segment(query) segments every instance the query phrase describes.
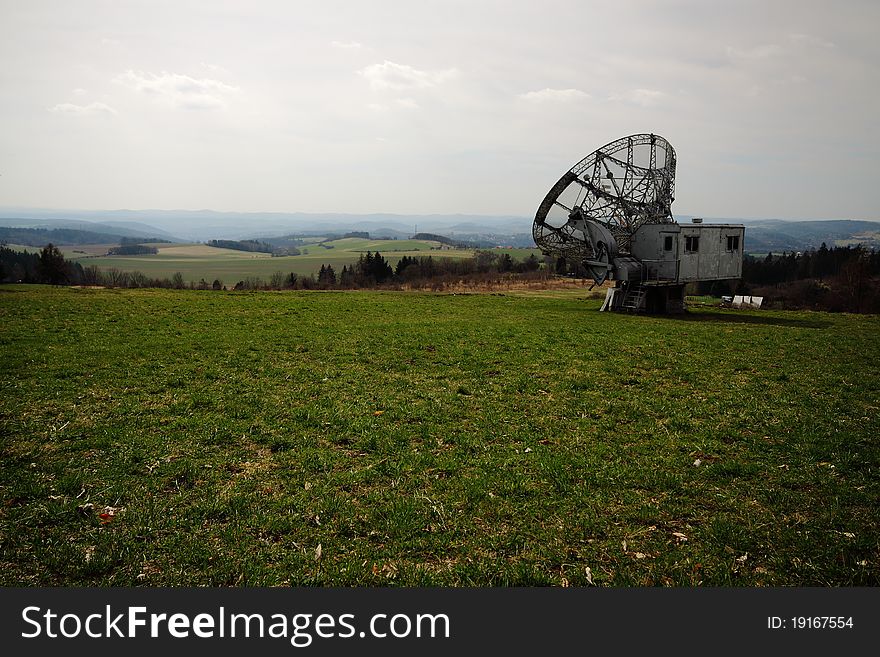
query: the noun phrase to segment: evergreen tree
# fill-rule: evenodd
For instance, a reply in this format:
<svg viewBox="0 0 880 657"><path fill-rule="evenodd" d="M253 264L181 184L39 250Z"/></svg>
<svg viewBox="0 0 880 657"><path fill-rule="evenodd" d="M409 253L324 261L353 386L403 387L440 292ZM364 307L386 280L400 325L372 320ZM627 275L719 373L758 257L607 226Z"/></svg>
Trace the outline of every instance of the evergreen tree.
<svg viewBox="0 0 880 657"><path fill-rule="evenodd" d="M396 276L400 277L405 269L411 264L415 262L415 260L410 258L407 256L403 256L398 262L394 272Z"/></svg>
<svg viewBox="0 0 880 657"><path fill-rule="evenodd" d="M373 258L371 274L376 283L380 284L392 278L394 274L392 267L388 263L381 254L377 251Z"/></svg>
<svg viewBox="0 0 880 657"><path fill-rule="evenodd" d="M318 275L318 283L323 286L332 286L336 284L336 274L331 264L326 266L322 265Z"/></svg>
<svg viewBox="0 0 880 657"><path fill-rule="evenodd" d="M60 250L49 242L40 252L38 270L43 281L53 285L57 285L68 281L69 277L67 264Z"/></svg>
<svg viewBox="0 0 880 657"><path fill-rule="evenodd" d="M828 248L824 241L816 253L816 268L815 275L820 278L822 278L833 271L831 264L832 258Z"/></svg>
<svg viewBox="0 0 880 657"><path fill-rule="evenodd" d="M512 271L514 264L510 254L506 253L501 256L498 262L498 270L503 273Z"/></svg>
<svg viewBox="0 0 880 657"><path fill-rule="evenodd" d="M523 267L524 271L534 271L538 270L540 266L540 262L535 254L531 254L524 262Z"/></svg>
<svg viewBox="0 0 880 657"><path fill-rule="evenodd" d="M342 287L349 287L353 286L353 266L350 270L345 264L340 274L339 282Z"/></svg>

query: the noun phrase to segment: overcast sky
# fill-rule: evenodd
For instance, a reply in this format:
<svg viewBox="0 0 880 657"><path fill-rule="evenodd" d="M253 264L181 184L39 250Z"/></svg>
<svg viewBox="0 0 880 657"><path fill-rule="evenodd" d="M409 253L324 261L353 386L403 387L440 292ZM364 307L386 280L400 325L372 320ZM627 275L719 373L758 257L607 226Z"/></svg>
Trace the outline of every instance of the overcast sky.
<svg viewBox="0 0 880 657"><path fill-rule="evenodd" d="M879 219L880 2L654 1L326 1L24 1L0 0L0 206L100 209L201 209L259 211L532 214L548 189L576 161L607 142L638 131L662 134L679 154L674 213L724 217L834 218Z"/></svg>

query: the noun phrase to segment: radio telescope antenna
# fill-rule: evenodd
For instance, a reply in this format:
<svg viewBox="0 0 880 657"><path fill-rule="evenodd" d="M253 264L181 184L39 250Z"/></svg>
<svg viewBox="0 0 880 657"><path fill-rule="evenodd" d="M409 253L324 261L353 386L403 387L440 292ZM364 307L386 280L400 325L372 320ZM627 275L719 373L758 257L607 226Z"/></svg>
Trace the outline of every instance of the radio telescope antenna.
<svg viewBox="0 0 880 657"><path fill-rule="evenodd" d="M676 159L675 151L667 140L655 134L635 134L612 142L595 151L573 166L550 190L539 207L533 225L533 237L537 245L546 252L584 265L598 283L603 282L611 269L614 256L629 254L632 235L641 225L674 222L670 208L673 200Z"/></svg>
<svg viewBox="0 0 880 657"><path fill-rule="evenodd" d="M680 312L684 310L684 286L691 282L735 279L741 277L744 230L743 225L694 223L683 227L674 221L672 210L677 155L670 143L661 136L649 133L631 135L606 144L577 163L554 184L539 206L533 224L533 239L544 253L582 266L597 285L613 279L602 309L659 312Z"/></svg>

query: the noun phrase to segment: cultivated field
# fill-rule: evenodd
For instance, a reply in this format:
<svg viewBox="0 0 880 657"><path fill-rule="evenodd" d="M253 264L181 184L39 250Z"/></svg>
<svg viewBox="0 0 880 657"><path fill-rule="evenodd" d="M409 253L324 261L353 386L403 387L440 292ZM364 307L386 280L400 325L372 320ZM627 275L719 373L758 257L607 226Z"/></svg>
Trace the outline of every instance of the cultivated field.
<svg viewBox="0 0 880 657"><path fill-rule="evenodd" d="M269 254L210 247L202 244L174 244L162 243L152 244L160 250L156 255L102 256L112 245L69 246L61 248L65 258L77 260L84 266L95 265L103 269L114 268L123 271L140 271L150 277L169 278L176 272L181 272L186 282L221 280L228 288L247 278L262 277L265 281L275 272L303 275L317 274L322 265L331 265L338 274L344 266L354 264L363 253L380 251L393 267L404 256L422 256L464 258L472 258L475 251L466 249L441 249L438 242L415 240L374 240L347 238L299 247L301 254L296 256L273 257ZM518 261L533 253L540 255L538 249L503 249ZM22 247L28 250L39 251L34 247Z"/></svg>
<svg viewBox="0 0 880 657"><path fill-rule="evenodd" d="M683 319L604 314L583 290L527 294L445 295L361 292L240 293L1 286L0 291L0 585L21 585L880 585L880 316L696 309Z"/></svg>

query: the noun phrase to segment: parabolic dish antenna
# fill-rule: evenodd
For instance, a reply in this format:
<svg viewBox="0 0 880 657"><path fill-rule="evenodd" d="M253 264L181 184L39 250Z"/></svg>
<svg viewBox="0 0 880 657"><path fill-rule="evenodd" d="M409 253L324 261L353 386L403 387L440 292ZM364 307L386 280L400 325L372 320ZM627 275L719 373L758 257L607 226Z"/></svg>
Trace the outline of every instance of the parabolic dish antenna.
<svg viewBox="0 0 880 657"><path fill-rule="evenodd" d="M536 244L547 253L583 264L597 283L603 282L613 267L612 261L618 254L629 255L631 239L637 229L646 224L674 223L670 207L673 201L676 160L675 151L667 140L655 134L635 134L612 142L598 149L573 166L550 190L539 207L533 225L533 236Z"/></svg>

